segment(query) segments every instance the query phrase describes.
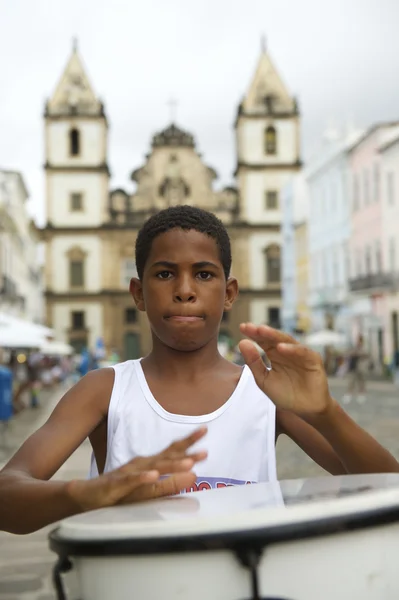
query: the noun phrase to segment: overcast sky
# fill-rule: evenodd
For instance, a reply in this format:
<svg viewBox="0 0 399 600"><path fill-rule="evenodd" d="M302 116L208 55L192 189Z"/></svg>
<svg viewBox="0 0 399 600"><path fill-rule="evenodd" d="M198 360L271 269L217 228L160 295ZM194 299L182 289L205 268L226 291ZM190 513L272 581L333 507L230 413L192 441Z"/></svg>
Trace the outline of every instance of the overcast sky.
<svg viewBox="0 0 399 600"><path fill-rule="evenodd" d="M194 134L207 163L216 169L220 177L218 185L231 183L234 166L234 141L232 125L237 105L247 88L259 57L261 34L265 34L271 55L290 91L299 98L303 119L303 154L307 158L329 122L333 120L339 125L351 120L357 126L367 126L377 120L399 119L399 0L179 0L0 0L0 167L22 170L31 195L30 210L41 224L44 218L43 131L42 115L45 99L52 93L70 54L73 35L79 38L79 48L95 91L104 100L110 124L109 161L112 173L112 184L131 188L128 174L142 163L154 132L169 123L169 97L178 99L177 122Z"/></svg>

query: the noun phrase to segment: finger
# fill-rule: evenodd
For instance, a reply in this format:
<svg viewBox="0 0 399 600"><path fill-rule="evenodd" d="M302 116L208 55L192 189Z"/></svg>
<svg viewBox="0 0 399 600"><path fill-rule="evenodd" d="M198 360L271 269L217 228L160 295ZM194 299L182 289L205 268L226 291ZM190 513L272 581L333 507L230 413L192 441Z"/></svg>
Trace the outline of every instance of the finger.
<svg viewBox="0 0 399 600"><path fill-rule="evenodd" d="M144 494L144 499L162 497L162 496L177 495L182 491L193 486L196 480L196 475L192 471L187 473L179 473L173 474L169 477L160 480L150 486L144 486L136 492L140 495ZM150 492L150 496L146 495Z"/></svg>
<svg viewBox="0 0 399 600"><path fill-rule="evenodd" d="M276 345L279 343L286 343L297 344L298 342L290 335L281 331L265 325L256 326L251 323L245 323L240 325L240 329L243 334L257 342L263 347L264 342Z"/></svg>
<svg viewBox="0 0 399 600"><path fill-rule="evenodd" d="M190 471L193 467L195 463L205 459L207 455L207 452L202 452L195 456L199 457L195 461L192 456L183 459L163 458L155 459L152 461L151 468L157 470L161 475L174 473L181 472Z"/></svg>
<svg viewBox="0 0 399 600"><path fill-rule="evenodd" d="M122 473L118 471L108 473L95 480L100 489L100 505L105 506L114 505L127 495L144 486L150 486L155 484L159 479L160 473L155 470L139 473L126 472Z"/></svg>
<svg viewBox="0 0 399 600"><path fill-rule="evenodd" d="M195 443L205 436L207 432L207 427L202 427L188 436L180 440L174 442L162 452L158 456L170 455L174 455L176 457L179 455L185 454L188 449Z"/></svg>
<svg viewBox="0 0 399 600"><path fill-rule="evenodd" d="M258 386L263 390L264 383L269 373L269 372L265 365L259 352L252 342L248 340L244 340L239 343L239 348L243 356L246 363L251 370Z"/></svg>
<svg viewBox="0 0 399 600"><path fill-rule="evenodd" d="M284 356L291 359L295 359L296 358L301 361L304 365L307 364L308 366L312 365L317 367L322 366L323 362L320 354L316 352L305 346L298 344L293 344L281 343L283 344L278 344L277 349L280 355Z"/></svg>

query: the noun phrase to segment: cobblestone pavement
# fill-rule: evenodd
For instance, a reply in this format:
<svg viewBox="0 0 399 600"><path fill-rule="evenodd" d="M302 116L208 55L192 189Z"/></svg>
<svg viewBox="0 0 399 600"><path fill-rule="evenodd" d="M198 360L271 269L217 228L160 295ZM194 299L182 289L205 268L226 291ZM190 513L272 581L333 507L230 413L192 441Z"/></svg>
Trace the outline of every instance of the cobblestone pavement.
<svg viewBox="0 0 399 600"><path fill-rule="evenodd" d="M47 536L52 526L27 536L15 536L0 532L0 600L56 600L51 581L51 570L55 561L55 555L48 549ZM399 390L392 385L386 383L370 382L367 400L363 405L353 402L345 407L354 419L373 435L399 459ZM32 431L36 430L46 419L57 402L64 390L57 390L53 395L45 400L41 408L34 410L28 409L16 418L11 425L7 435L8 448L5 449L0 436L0 467ZM280 438L277 447L278 475L280 479L317 476L325 473L318 467L288 439ZM68 479L86 476L89 458L89 446L86 442L67 462L57 474L57 478ZM333 381L330 386L335 397L340 400L345 390L343 381ZM72 583L68 593L68 600L76 600L76 586Z"/></svg>

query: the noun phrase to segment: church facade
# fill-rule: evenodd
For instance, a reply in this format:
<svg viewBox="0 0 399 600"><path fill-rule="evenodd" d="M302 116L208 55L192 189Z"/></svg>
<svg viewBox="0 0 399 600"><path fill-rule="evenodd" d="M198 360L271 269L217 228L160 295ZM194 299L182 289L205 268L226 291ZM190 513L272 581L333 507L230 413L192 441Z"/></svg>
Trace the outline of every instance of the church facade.
<svg viewBox="0 0 399 600"><path fill-rule="evenodd" d="M52 97L47 101L45 109L45 165L47 222L42 232L45 245L45 285L47 322L56 332L58 338L71 344L78 350L86 346L93 349L100 338L108 350L116 350L123 359L138 357L148 352L151 346L151 336L145 315L136 310L128 291L130 278L136 275L134 248L138 229L149 216L169 205L189 204L212 211L225 223L231 237L233 260L232 274L239 279L240 295L232 311L224 315L221 325L221 335L236 342L240 339L239 323L249 321L279 326L281 306L281 189L300 168L300 117L295 99L290 96L267 52L263 50L248 90L238 108L235 122L236 144L236 185L215 191L216 172L204 162L197 150L194 136L173 123L153 136L150 151L143 165L133 170L131 177L136 189L131 193L121 188L111 190L107 148L108 124L104 107L97 97L88 79L78 51L75 47Z"/></svg>

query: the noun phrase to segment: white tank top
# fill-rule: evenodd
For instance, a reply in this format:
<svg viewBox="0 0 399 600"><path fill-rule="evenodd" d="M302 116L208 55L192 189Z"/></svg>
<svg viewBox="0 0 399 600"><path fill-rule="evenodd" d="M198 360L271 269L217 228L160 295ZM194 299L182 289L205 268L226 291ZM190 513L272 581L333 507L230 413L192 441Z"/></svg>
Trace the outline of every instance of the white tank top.
<svg viewBox="0 0 399 600"><path fill-rule="evenodd" d="M107 432L107 452L104 473L116 469L137 456L149 456L160 452L173 442L186 436L202 425L206 425L208 429L207 435L193 446L192 450L205 450L209 453L207 459L195 465L197 480L193 488L185 491L194 491L241 484L276 481L275 435L275 425L276 413L274 404L257 386L249 367L244 367L239 381L231 396L222 406L212 413L198 416L173 414L166 411L156 400L149 388L139 359L127 361L114 366L115 378L109 406ZM95 478L98 474L95 458L92 454L90 476Z"/></svg>

